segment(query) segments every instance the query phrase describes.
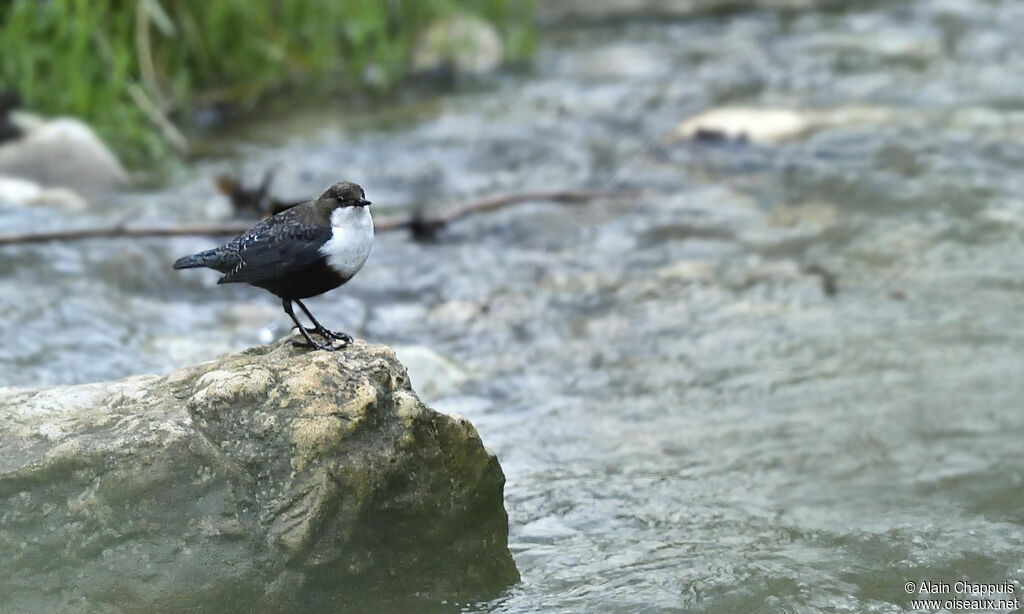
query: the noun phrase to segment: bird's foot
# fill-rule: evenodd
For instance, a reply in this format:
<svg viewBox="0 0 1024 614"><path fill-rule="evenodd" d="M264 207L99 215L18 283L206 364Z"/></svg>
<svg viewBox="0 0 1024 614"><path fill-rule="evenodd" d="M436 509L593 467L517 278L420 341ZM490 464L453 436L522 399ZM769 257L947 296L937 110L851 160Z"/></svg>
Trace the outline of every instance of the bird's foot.
<svg viewBox="0 0 1024 614"><path fill-rule="evenodd" d="M345 348L345 345L337 346L330 343L324 344L311 340L305 342L293 341L292 345L299 348L305 348L317 350L334 351Z"/></svg>
<svg viewBox="0 0 1024 614"><path fill-rule="evenodd" d="M343 342L343 346L349 344L354 340L351 336L343 332L332 331L325 328L307 328L303 327L303 330L308 334L315 333L327 339L338 340Z"/></svg>
<svg viewBox="0 0 1024 614"><path fill-rule="evenodd" d="M344 342L344 346L352 343L352 336L345 333L338 333L327 328L308 328L302 325L302 330L307 335L311 335L314 333L326 339L335 339ZM297 331L299 327L297 326L292 326L292 331Z"/></svg>
<svg viewBox="0 0 1024 614"><path fill-rule="evenodd" d="M323 330L319 331L321 334L332 339L342 341L344 345L352 344L353 339L351 336L343 332L334 331L324 328Z"/></svg>

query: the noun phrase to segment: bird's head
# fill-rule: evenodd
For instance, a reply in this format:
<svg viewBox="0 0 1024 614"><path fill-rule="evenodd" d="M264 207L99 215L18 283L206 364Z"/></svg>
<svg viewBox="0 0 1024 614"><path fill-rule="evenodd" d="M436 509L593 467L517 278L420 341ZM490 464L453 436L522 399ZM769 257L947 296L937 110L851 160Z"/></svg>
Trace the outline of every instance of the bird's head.
<svg viewBox="0 0 1024 614"><path fill-rule="evenodd" d="M370 201L366 200L363 188L356 183L344 181L335 184L328 188L320 197L320 201L328 201L337 206L346 207L364 207L370 205Z"/></svg>

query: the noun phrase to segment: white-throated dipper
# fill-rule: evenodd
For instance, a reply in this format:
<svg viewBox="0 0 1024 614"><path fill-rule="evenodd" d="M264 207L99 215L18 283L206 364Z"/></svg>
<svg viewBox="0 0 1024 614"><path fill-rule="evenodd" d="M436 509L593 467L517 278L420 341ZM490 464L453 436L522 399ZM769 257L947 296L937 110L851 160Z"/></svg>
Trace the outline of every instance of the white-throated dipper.
<svg viewBox="0 0 1024 614"><path fill-rule="evenodd" d="M330 187L317 199L294 206L263 221L223 246L179 259L173 265L173 269L211 268L223 274L217 284L243 282L268 290L281 298L284 310L296 325L306 341L305 346L325 350L337 349L329 340L341 340L345 346L352 340L348 334L328 330L317 321L301 300L327 292L344 284L360 270L371 252L374 233L373 224L364 191L359 185L349 182L339 182ZM292 303L297 304L314 325L312 329L305 328L294 315ZM309 334L316 333L328 340L327 344L318 343Z"/></svg>

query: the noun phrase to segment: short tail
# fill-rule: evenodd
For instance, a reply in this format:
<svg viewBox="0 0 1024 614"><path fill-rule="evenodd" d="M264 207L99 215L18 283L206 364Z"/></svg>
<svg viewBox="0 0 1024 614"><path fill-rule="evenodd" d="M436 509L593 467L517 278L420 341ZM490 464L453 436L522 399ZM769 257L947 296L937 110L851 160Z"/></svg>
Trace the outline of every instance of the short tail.
<svg viewBox="0 0 1024 614"><path fill-rule="evenodd" d="M202 267L217 268L221 260L220 249L213 249L189 256L183 257L174 262L173 269L201 268Z"/></svg>

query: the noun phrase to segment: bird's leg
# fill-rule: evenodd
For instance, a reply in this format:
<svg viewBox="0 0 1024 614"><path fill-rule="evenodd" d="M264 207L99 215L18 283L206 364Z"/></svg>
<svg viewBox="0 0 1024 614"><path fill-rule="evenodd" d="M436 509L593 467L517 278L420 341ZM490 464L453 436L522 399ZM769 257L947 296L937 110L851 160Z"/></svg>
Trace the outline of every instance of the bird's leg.
<svg viewBox="0 0 1024 614"><path fill-rule="evenodd" d="M289 303L298 303L305 313L313 323L315 327L309 328L305 327L292 315L293 322L295 322L293 329L297 328L301 330L305 336L309 333L316 333L328 337L330 336L324 333L325 329L315 319L306 307L297 299L291 299Z"/></svg>
<svg viewBox="0 0 1024 614"><path fill-rule="evenodd" d="M292 301L287 299L283 299L282 303L284 310L298 327L300 332L306 340L306 344L295 342L292 343L298 347L310 347L316 349L331 351L337 348L314 341L305 328L301 324L294 314L292 306Z"/></svg>
<svg viewBox="0 0 1024 614"><path fill-rule="evenodd" d="M317 321L305 305L301 301L296 299L294 303L298 304L301 309L314 325L314 329L310 332L317 332L325 337L340 340L346 344L351 343L352 337L343 332L338 332L329 330Z"/></svg>

